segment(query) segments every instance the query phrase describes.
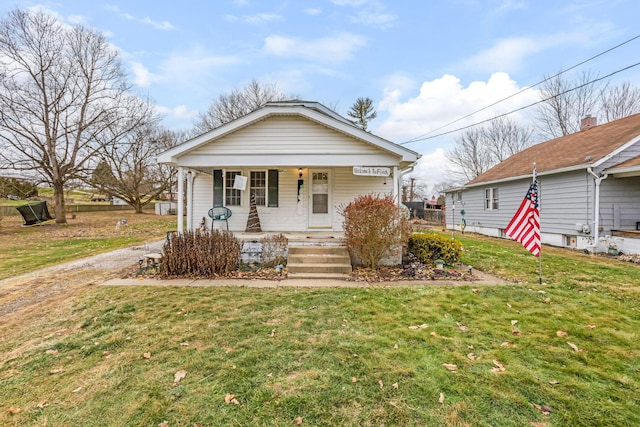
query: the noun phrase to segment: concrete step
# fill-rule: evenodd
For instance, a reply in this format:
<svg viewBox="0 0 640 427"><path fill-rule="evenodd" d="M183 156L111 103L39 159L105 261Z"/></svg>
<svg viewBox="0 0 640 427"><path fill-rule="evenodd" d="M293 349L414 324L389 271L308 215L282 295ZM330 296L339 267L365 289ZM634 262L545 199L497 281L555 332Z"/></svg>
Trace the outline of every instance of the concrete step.
<svg viewBox="0 0 640 427"><path fill-rule="evenodd" d="M295 273L287 272L287 279L329 279L346 280L350 277L348 274L336 273Z"/></svg>
<svg viewBox="0 0 640 427"><path fill-rule="evenodd" d="M346 246L336 245L289 245L288 249L289 255L308 254L325 254L340 255L344 255L348 256L349 254Z"/></svg>
<svg viewBox="0 0 640 427"><path fill-rule="evenodd" d="M350 273L352 269L350 264L325 264L327 263L319 264L306 263L300 264L293 264L287 263L287 273L339 273L346 274Z"/></svg>
<svg viewBox="0 0 640 427"><path fill-rule="evenodd" d="M297 245L288 247L287 269L288 277L297 278L308 278L322 278L328 278L343 277L352 271L350 256L346 247L341 245Z"/></svg>
<svg viewBox="0 0 640 427"><path fill-rule="evenodd" d="M311 263L318 264L322 263L337 264L350 264L350 258L348 255L326 254L316 254L312 253L304 254L293 254L289 253L288 259L288 263L298 264Z"/></svg>

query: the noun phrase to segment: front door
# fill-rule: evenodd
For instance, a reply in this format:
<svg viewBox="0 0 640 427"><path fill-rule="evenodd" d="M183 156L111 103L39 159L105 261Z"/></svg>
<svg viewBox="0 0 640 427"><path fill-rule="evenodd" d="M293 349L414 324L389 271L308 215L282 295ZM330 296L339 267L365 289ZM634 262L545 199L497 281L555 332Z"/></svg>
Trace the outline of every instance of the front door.
<svg viewBox="0 0 640 427"><path fill-rule="evenodd" d="M322 169L309 169L310 188L309 195L309 228L332 228L331 190L331 183L329 170Z"/></svg>

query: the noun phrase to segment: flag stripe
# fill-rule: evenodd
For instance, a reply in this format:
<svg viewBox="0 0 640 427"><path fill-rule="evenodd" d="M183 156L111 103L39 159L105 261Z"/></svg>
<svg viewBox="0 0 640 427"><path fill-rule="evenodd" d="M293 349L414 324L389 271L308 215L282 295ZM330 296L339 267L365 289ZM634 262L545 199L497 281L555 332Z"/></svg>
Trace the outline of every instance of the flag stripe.
<svg viewBox="0 0 640 427"><path fill-rule="evenodd" d="M505 230L505 234L519 242L531 253L536 256L540 256L540 229L537 180L534 173L534 179L525 197Z"/></svg>

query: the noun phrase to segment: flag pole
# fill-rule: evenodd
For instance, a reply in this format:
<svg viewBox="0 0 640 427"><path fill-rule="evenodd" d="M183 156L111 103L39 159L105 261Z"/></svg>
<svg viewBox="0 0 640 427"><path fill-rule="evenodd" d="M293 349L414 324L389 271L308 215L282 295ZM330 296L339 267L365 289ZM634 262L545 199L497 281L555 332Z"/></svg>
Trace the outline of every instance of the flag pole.
<svg viewBox="0 0 640 427"><path fill-rule="evenodd" d="M538 191L536 197L537 197L538 211L539 212L541 212L540 205L540 195L541 191L540 188L540 184L541 183L537 182L537 177L536 164L534 161L533 166L533 183L537 184ZM539 284L542 284L542 253L541 232L540 234L540 250L538 258L539 260Z"/></svg>

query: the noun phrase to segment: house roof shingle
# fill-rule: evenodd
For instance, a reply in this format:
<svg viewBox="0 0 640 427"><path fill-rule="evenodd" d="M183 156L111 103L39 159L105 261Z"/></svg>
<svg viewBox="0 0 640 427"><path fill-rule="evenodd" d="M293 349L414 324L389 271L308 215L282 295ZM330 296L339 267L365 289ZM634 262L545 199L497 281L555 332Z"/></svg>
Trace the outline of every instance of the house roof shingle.
<svg viewBox="0 0 640 427"><path fill-rule="evenodd" d="M631 116L568 135L537 144L510 157L467 183L469 185L498 181L515 177L531 175L534 162L538 173L584 166L585 168L603 158L630 141L640 135L640 113ZM640 162L640 158L630 160Z"/></svg>

